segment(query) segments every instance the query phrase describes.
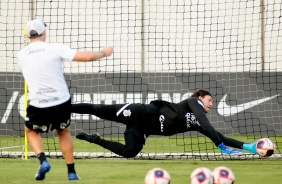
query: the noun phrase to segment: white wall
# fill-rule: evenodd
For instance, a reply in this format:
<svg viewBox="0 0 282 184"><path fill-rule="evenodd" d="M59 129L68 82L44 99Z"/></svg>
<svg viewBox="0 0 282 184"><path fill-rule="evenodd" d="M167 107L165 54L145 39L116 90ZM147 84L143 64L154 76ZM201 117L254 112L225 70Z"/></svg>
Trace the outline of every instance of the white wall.
<svg viewBox="0 0 282 184"><path fill-rule="evenodd" d="M140 72L142 68L142 54L144 54L144 72L227 72L260 71L262 58L261 45L261 26L260 1L224 0L215 0L211 1L201 0L196 1L180 0L160 1L156 0L144 1L139 0L105 1L82 0L74 2L70 0L62 1L45 1L41 0L34 3L36 17L43 18L48 25L47 29L49 36L48 41L63 43L73 48L83 50L97 50L108 45L114 46L115 52L113 56L100 62L83 64L73 63L65 63L65 73L78 73L106 71L111 72ZM23 26L30 18L30 7L29 0L1 0L0 5L0 72L19 72L16 56L18 51L26 44L23 34ZM265 0L265 26L264 57L266 71L282 71L282 46L281 15L282 3L274 0ZM144 20L142 23L142 11Z"/></svg>

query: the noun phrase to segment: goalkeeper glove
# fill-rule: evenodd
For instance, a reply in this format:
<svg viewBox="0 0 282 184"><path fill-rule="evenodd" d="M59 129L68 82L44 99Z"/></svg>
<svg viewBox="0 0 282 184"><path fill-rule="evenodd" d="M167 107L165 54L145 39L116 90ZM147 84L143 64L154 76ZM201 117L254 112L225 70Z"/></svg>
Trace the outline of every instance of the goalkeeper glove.
<svg viewBox="0 0 282 184"><path fill-rule="evenodd" d="M245 150L254 153L252 154L257 154L256 148L257 140L256 142L250 143L244 143L243 146L243 150Z"/></svg>
<svg viewBox="0 0 282 184"><path fill-rule="evenodd" d="M218 147L219 149L222 153L231 155L232 154L242 154L242 151L240 150L236 150L232 148L230 148L224 145L224 143L221 143Z"/></svg>

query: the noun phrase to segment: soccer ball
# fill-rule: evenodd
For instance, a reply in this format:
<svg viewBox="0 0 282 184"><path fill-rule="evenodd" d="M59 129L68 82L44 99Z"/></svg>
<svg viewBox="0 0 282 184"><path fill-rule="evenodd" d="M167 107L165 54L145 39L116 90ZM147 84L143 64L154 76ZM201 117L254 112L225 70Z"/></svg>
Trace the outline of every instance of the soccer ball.
<svg viewBox="0 0 282 184"><path fill-rule="evenodd" d="M231 169L228 168L223 166L221 166L216 168L215 168L212 173L213 174L214 184L233 184L235 179L235 176Z"/></svg>
<svg viewBox="0 0 282 184"><path fill-rule="evenodd" d="M258 154L262 157L268 157L272 155L274 153L275 147L274 143L268 138L263 138L259 139L256 145L256 149Z"/></svg>
<svg viewBox="0 0 282 184"><path fill-rule="evenodd" d="M159 168L154 168L150 170L149 170L146 175L145 178L145 184L170 184L171 179L170 175L165 169Z"/></svg>
<svg viewBox="0 0 282 184"><path fill-rule="evenodd" d="M212 171L209 169L205 167L201 167L196 169L191 173L190 178L190 183L193 184L213 184L213 182Z"/></svg>

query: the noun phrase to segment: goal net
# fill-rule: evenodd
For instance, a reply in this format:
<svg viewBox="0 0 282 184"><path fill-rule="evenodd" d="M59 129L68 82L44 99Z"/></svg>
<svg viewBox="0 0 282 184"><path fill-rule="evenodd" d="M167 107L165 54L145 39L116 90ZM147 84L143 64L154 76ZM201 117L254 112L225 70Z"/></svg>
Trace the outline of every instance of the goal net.
<svg viewBox="0 0 282 184"><path fill-rule="evenodd" d="M214 100L212 110L207 115L215 129L226 135L242 141L251 142L263 137L269 137L277 145L273 158L281 157L282 131L282 44L281 15L282 3L274 0L215 0L211 2L203 0L194 1L190 0L168 0L164 1L152 0L55 0L51 1L43 0L38 1L22 0L1 0L0 7L0 156L5 157L22 156L24 144L24 80L17 65L17 52L27 44L22 30L27 21L33 18L42 18L47 24L47 42L58 42L79 50L99 50L106 46L114 46L114 55L96 62L83 63L64 62L65 77L74 103L116 104L133 102L138 103L148 103L152 100L161 99L176 103L189 97L196 89L203 88L208 89L213 95ZM225 158L208 138L196 132L189 132L168 137L162 136L150 136L144 148L136 158L146 158L153 159L190 158L213 159ZM103 120L91 115L73 114L71 126L73 136L82 131L89 133L99 132L104 139L124 142L123 135L126 126L119 123ZM76 157L118 157L118 156L98 146L77 140L74 136L75 152ZM46 152L49 156L62 157L56 133L43 134ZM257 156L246 153L238 158L256 158ZM33 156L32 150L29 150L29 156Z"/></svg>

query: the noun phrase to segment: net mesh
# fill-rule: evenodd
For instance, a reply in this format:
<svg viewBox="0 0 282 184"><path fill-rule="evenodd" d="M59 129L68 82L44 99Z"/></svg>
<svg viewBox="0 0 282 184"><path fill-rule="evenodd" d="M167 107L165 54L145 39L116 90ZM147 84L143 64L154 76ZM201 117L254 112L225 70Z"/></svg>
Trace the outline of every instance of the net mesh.
<svg viewBox="0 0 282 184"><path fill-rule="evenodd" d="M274 0L255 1L235 0L214 1L210 2L202 0L197 1L173 0L162 1L152 0L148 1L138 0L68 0L58 1L1 0L0 5L0 102L0 147L5 148L0 150L1 156L10 156L19 151L17 146L22 147L24 132L24 91L23 78L17 65L17 52L25 46L26 40L23 34L23 28L26 22L32 18L42 18L47 24L47 42L62 43L74 49L83 50L99 50L106 46L114 46L114 56L99 61L86 63L64 62L65 75L72 97L73 103L85 102L103 104L126 103L148 103L152 100L161 98L173 102L178 102L190 96L193 91L199 88L209 89L214 96L214 105L208 116L213 126L222 133L242 141L252 142L262 137L269 137L276 143L276 157L280 157L282 108L281 101L282 88L281 82L282 58L281 13L282 3ZM224 158L210 140L194 131L169 137L152 136L147 140L146 145L138 157L145 158L173 158L177 157L192 158ZM90 115L72 114L72 136L81 131L93 133L98 132L106 139L124 142L123 135L125 128L122 124L103 120ZM76 156L91 157L116 157L117 155L94 145L74 139ZM62 157L56 134L52 132L44 135L45 150L55 157ZM246 153L242 158L256 157ZM7 153L6 147L12 148Z"/></svg>

